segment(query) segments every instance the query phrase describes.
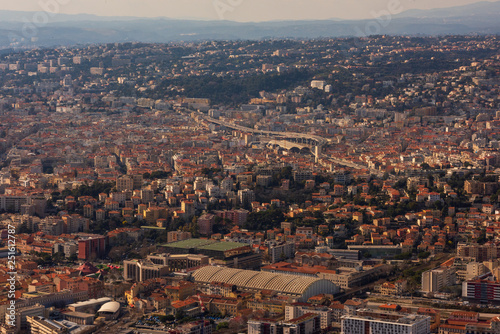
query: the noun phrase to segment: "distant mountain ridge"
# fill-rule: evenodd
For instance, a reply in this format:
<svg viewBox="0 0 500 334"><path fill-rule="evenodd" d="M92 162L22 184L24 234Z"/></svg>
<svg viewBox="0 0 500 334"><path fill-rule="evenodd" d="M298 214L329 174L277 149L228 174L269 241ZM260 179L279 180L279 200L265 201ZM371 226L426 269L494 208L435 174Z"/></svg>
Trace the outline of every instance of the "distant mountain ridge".
<svg viewBox="0 0 500 334"><path fill-rule="evenodd" d="M90 14L62 14L50 13L46 12L50 17L52 22L64 22L87 21L120 21L140 19L139 17L123 17L115 16L111 17L101 16ZM32 18L35 13L38 13L34 11L18 11L0 10L0 22L19 22L28 19Z"/></svg>
<svg viewBox="0 0 500 334"><path fill-rule="evenodd" d="M400 18L404 17L425 18L443 18L456 17L479 16L484 15L488 16L493 15L500 15L500 1L493 2L483 1L472 4L447 8L439 8L430 10L426 10L414 9L408 10L396 16L396 17Z"/></svg>
<svg viewBox="0 0 500 334"><path fill-rule="evenodd" d="M494 2L481 2L471 5L430 10L408 10L392 17L389 24L380 24L373 29L376 18L365 20L348 20L288 21L250 22L246 23L227 21L184 20L164 18L107 17L86 14L73 15L65 14L50 14L49 23L27 27L26 20L30 20L36 12L0 11L0 48L15 47L45 47L100 43L127 42L133 41L154 42L254 39L275 38L307 38L361 36L373 34L410 35L479 34L500 34L500 1Z"/></svg>

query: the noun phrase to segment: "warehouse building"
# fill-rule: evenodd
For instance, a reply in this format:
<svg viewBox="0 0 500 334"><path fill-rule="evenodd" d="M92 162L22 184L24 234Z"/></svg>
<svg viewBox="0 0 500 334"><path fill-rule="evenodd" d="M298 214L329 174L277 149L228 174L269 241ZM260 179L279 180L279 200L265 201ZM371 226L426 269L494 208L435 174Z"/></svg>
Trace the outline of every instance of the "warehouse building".
<svg viewBox="0 0 500 334"><path fill-rule="evenodd" d="M195 268L207 265L209 264L209 258L203 255L189 254L176 254L172 255L168 254L155 254L147 256L147 260L125 260L123 265L124 269L123 276L125 280L135 280L141 282L150 279L163 277L175 271L186 271Z"/></svg>
<svg viewBox="0 0 500 334"><path fill-rule="evenodd" d="M338 290L338 287L334 285L331 281L324 279L313 278L289 275L275 274L264 272L245 270L208 266L195 271L192 276L195 282L202 288L207 289L214 282L223 283L233 285L239 290L257 292L257 291L268 290L276 291L278 295L293 298L299 301L306 301L311 297L320 294L331 294Z"/></svg>

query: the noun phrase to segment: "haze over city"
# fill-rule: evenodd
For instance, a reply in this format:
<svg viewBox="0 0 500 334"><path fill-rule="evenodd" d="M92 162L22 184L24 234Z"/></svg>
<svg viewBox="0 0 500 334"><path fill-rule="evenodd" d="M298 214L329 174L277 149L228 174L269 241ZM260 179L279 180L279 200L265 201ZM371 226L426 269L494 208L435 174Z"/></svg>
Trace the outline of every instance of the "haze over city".
<svg viewBox="0 0 500 334"><path fill-rule="evenodd" d="M500 334L500 19L500 1L353 0L195 0L24 0L15 2L0 0L0 334Z"/></svg>
<svg viewBox="0 0 500 334"><path fill-rule="evenodd" d="M214 20L220 19L217 8L232 7L224 19L242 22L257 22L277 20L313 20L336 19L368 19L373 18L374 14L391 6L397 7L403 10L443 8L471 4L479 2L475 0L442 0L437 2L430 0L303 0L235 0L229 1L221 0L81 0L66 0L61 2L59 13L72 14L90 14L102 16L164 17L180 19L191 19ZM0 10L33 11L45 10L44 4L51 1L35 0L12 1L2 0L0 4Z"/></svg>

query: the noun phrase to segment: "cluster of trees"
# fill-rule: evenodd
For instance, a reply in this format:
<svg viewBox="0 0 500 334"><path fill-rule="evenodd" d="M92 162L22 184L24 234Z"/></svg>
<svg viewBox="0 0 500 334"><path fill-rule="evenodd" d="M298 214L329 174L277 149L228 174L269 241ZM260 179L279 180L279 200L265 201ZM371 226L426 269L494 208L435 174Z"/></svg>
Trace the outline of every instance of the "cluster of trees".
<svg viewBox="0 0 500 334"><path fill-rule="evenodd" d="M409 252L407 252L399 254L395 256L394 257L395 260L410 260L413 256L413 252L411 251ZM430 252L426 251L422 252L419 252L416 256L420 259L424 259L428 258L431 254Z"/></svg>
<svg viewBox="0 0 500 334"><path fill-rule="evenodd" d="M209 178L211 178L218 174L222 172L222 170L218 168L203 168L201 171L202 174Z"/></svg>
<svg viewBox="0 0 500 334"><path fill-rule="evenodd" d="M33 252L33 254L38 258L35 260L39 266L49 266L56 265L69 262L74 264L77 260L77 255L75 254L71 255L70 257L66 259L64 253L60 252L55 253L52 255L47 253L37 252Z"/></svg>
<svg viewBox="0 0 500 334"><path fill-rule="evenodd" d="M244 228L246 229L255 231L256 230L264 231L270 229L280 226L281 222L285 221L285 217L283 213L280 209L276 208L271 208L270 210L257 212L252 212L249 214L247 222L244 224Z"/></svg>
<svg viewBox="0 0 500 334"><path fill-rule="evenodd" d="M109 194L115 186L115 184L110 182L104 182L96 181L90 185L86 184L82 185L75 189L71 190L65 190L58 196L58 192L52 193L53 197L60 197L59 199L63 199L68 196L72 196L76 198L83 196L89 196L97 198L100 193L104 193Z"/></svg>
<svg viewBox="0 0 500 334"><path fill-rule="evenodd" d="M161 171L154 171L156 172L148 173L147 172L143 174L143 178L146 179L151 180L167 178L173 174L171 172Z"/></svg>
<svg viewBox="0 0 500 334"><path fill-rule="evenodd" d="M195 96L201 98L208 98L215 104L232 104L237 105L243 103L247 103L251 98L255 98L259 96L259 92L263 90L273 92L282 89L290 88L302 83L309 81L314 75L307 70L293 70L288 72L277 74L258 74L243 78L237 77L215 77L211 76L195 77L184 77L171 80L167 80L160 84L151 97L156 98L163 98L168 91L167 88L172 85L177 85L183 87L185 96Z"/></svg>

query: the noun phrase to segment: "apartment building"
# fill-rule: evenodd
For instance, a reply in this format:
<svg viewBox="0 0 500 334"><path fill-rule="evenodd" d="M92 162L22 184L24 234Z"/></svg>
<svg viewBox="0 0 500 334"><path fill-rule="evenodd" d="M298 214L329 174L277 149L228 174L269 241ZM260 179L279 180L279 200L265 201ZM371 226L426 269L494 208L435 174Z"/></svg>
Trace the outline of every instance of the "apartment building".
<svg viewBox="0 0 500 334"><path fill-rule="evenodd" d="M475 258L477 262L481 262L496 259L500 257L500 247L494 244L489 243L482 245L477 244L473 243L459 243L457 246L457 257L470 257Z"/></svg>
<svg viewBox="0 0 500 334"><path fill-rule="evenodd" d="M168 243L185 240L193 238L191 232L175 231L169 231L167 235L167 241Z"/></svg>
<svg viewBox="0 0 500 334"><path fill-rule="evenodd" d="M446 268L442 267L426 271L422 273L422 291L427 293L432 292L436 292L440 291L443 287L456 284L456 268Z"/></svg>
<svg viewBox="0 0 500 334"><path fill-rule="evenodd" d="M482 279L478 279L462 282L462 297L475 302L487 303L496 302L496 303L500 302L500 282L491 279L492 277L489 279L483 277Z"/></svg>
<svg viewBox="0 0 500 334"><path fill-rule="evenodd" d="M283 321L269 320L252 320L248 321L248 334L298 334L296 333L305 334L315 334L321 332L320 321L320 315L309 313L297 318Z"/></svg>
<svg viewBox="0 0 500 334"><path fill-rule="evenodd" d="M422 334L430 334L430 322L431 318L429 316L417 315L412 314L401 317L395 320L383 319L377 319L372 317L362 316L354 316L356 315L342 317L341 333L344 334Z"/></svg>
<svg viewBox="0 0 500 334"><path fill-rule="evenodd" d="M301 317L307 314L315 314L320 316L320 328L323 329L330 327L333 321L333 310L325 306L316 307L314 306L307 306L301 303L296 303L294 304L285 306L285 321L287 321Z"/></svg>
<svg viewBox="0 0 500 334"><path fill-rule="evenodd" d="M292 258L294 258L295 254L295 243L291 242L283 242L279 243L273 241L269 242L265 242L268 247L268 251L269 259L271 263L275 263L281 261Z"/></svg>
<svg viewBox="0 0 500 334"><path fill-rule="evenodd" d="M82 234L80 239L78 242L78 258L84 260L95 259L104 256L108 242L109 242L108 237L99 235L84 235Z"/></svg>

